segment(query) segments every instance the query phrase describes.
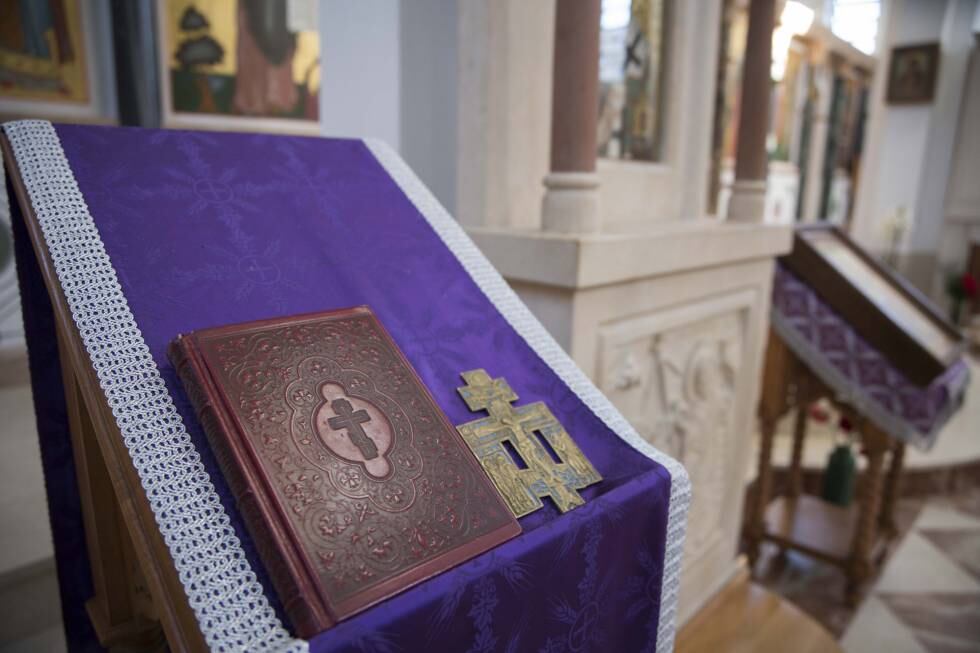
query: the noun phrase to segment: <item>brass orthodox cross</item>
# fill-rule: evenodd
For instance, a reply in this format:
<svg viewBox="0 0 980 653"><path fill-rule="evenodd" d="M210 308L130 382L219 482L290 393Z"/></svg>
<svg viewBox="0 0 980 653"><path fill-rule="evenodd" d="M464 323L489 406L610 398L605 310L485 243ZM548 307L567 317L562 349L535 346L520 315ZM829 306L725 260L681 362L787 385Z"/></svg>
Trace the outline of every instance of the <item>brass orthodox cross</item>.
<svg viewBox="0 0 980 653"><path fill-rule="evenodd" d="M541 497L550 496L560 511L565 512L584 503L577 490L600 481L601 477L545 404L541 402L516 407L511 405L518 397L503 378L492 379L483 369L462 373L467 385L457 390L472 411L486 410L489 416L456 427L498 489L515 516L523 516L542 507Z"/></svg>

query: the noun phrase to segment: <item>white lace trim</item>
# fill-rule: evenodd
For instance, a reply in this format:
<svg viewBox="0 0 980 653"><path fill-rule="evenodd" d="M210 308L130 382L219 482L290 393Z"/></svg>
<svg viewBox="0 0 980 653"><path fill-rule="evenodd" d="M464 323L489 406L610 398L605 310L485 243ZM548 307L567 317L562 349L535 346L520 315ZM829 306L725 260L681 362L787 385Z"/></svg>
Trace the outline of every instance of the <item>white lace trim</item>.
<svg viewBox="0 0 980 653"><path fill-rule="evenodd" d="M235 532L135 322L111 262L52 125L45 121L17 121L3 125L73 318L121 433L208 646L216 651L308 651L308 642L292 638L280 623L250 565Z"/></svg>
<svg viewBox="0 0 980 653"><path fill-rule="evenodd" d="M587 377L524 304L464 231L395 151L382 141L365 140L365 144L458 260L499 312L538 355L567 385L598 418L630 445L668 470L671 477L671 488L668 512L667 533L657 644L657 653L673 650L676 622L677 600L687 511L691 496L691 484L686 471L680 463L657 449L643 439L612 404Z"/></svg>

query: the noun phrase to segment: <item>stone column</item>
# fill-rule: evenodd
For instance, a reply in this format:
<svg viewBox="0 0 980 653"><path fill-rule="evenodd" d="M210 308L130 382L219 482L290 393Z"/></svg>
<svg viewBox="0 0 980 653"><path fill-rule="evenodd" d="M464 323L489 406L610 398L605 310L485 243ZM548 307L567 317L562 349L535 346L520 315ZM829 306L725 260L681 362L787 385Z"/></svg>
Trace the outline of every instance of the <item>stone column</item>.
<svg viewBox="0 0 980 653"><path fill-rule="evenodd" d="M744 61L734 184L728 210L728 220L760 223L763 219L768 167L766 142L771 84L771 55L775 13L775 0L751 0Z"/></svg>
<svg viewBox="0 0 980 653"><path fill-rule="evenodd" d="M544 180L546 191L543 202L542 223L544 230L567 233L595 232L599 230L598 178L596 172L597 143L600 0L557 0L556 7L551 136L551 170Z"/></svg>

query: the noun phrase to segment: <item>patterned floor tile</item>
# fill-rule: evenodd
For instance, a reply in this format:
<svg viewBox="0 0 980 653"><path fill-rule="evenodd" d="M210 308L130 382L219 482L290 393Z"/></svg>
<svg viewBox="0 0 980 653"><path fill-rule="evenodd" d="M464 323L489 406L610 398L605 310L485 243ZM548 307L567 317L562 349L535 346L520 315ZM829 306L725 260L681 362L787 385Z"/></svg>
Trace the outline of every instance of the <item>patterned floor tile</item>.
<svg viewBox="0 0 980 653"><path fill-rule="evenodd" d="M950 499L954 506L959 510L969 514L980 520L980 488L972 488L972 489L959 493Z"/></svg>
<svg viewBox="0 0 980 653"><path fill-rule="evenodd" d="M958 509L954 501L963 498L955 497L934 499L924 506L919 516L915 521L915 529L920 530L931 530L980 529L980 519Z"/></svg>
<svg viewBox="0 0 980 653"><path fill-rule="evenodd" d="M914 529L906 537L885 567L875 587L875 591L891 593L918 593L929 592L980 593L980 583L946 555L944 551L934 545Z"/></svg>
<svg viewBox="0 0 980 653"><path fill-rule="evenodd" d="M840 641L841 648L847 653L870 653L874 652L897 653L928 653L927 649L918 641L914 635L878 597L870 595L863 602L846 632Z"/></svg>
<svg viewBox="0 0 980 653"><path fill-rule="evenodd" d="M932 653L957 653L980 652L980 594L942 593L901 594L883 593L878 596L897 618L909 628L924 648Z"/></svg>
<svg viewBox="0 0 980 653"><path fill-rule="evenodd" d="M917 531L960 566L980 582L980 529L960 530L924 530Z"/></svg>

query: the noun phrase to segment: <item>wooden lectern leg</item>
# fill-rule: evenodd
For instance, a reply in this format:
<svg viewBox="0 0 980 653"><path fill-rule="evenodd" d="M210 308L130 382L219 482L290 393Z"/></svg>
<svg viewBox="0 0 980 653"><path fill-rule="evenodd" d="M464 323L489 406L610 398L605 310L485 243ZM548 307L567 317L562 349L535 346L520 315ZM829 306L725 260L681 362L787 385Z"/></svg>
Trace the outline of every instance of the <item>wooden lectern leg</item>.
<svg viewBox="0 0 980 653"><path fill-rule="evenodd" d="M761 433L755 496L747 528L747 548L746 553L750 569L754 568L759 556L760 548L765 531L765 514L771 491L771 454L776 425L776 420L764 417L761 420Z"/></svg>
<svg viewBox="0 0 980 653"><path fill-rule="evenodd" d="M132 650L159 646L164 640L162 629L154 617L152 603L145 588L130 538L123 522L118 501L75 375L66 362L62 370L75 465L94 590L94 596L86 602L86 609L100 643L107 647L125 647ZM59 336L59 346L62 350L62 362L66 359Z"/></svg>
<svg viewBox="0 0 980 653"><path fill-rule="evenodd" d="M790 470L788 496L795 498L802 494L803 486L803 477L802 462L804 443L807 429L808 409L806 403L801 401L797 408L794 426L794 435Z"/></svg>
<svg viewBox="0 0 980 653"><path fill-rule="evenodd" d="M846 570L848 580L846 590L846 602L851 606L857 606L863 584L871 574L873 566L871 558L878 539L879 515L882 502L883 470L884 457L889 447L888 437L874 429L869 429L861 433L868 463L864 475L863 491L860 502L858 521L854 534Z"/></svg>
<svg viewBox="0 0 980 653"><path fill-rule="evenodd" d="M885 486L880 521L882 531L890 537L896 536L897 532L894 516L894 509L900 492L905 450L905 442L897 441L893 447L889 467L885 481Z"/></svg>

